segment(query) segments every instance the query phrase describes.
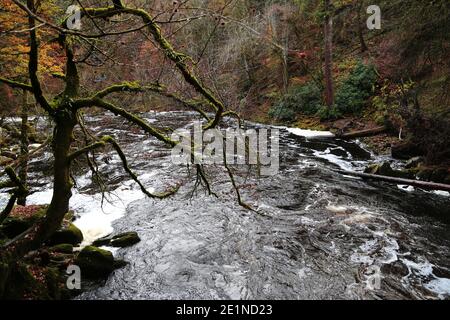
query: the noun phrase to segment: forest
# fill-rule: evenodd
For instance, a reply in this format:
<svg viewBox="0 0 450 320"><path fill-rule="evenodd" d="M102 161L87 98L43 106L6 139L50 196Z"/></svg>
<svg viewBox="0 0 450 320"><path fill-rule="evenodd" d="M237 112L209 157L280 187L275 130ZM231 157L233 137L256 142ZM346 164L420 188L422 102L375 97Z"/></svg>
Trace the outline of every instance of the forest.
<svg viewBox="0 0 450 320"><path fill-rule="evenodd" d="M450 9L449 0L176 0L0 0L0 299L5 300L162 300L332 300L336 299L365 300L445 300L450 298Z"/></svg>

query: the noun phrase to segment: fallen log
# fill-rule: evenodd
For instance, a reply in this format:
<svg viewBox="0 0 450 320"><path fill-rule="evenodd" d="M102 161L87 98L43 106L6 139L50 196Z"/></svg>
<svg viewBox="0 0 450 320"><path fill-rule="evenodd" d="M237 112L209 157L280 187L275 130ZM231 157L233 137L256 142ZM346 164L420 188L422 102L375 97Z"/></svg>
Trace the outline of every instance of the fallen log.
<svg viewBox="0 0 450 320"><path fill-rule="evenodd" d="M352 139L356 138L372 136L387 132L388 130L389 129L385 126L381 126L383 127L379 127L371 129L364 130L338 134L336 136L337 138L348 139Z"/></svg>
<svg viewBox="0 0 450 320"><path fill-rule="evenodd" d="M363 173L356 172L343 170L337 170L335 171L341 174L358 177L362 178L367 179L382 181L399 185L407 185L416 187L427 190L438 190L450 192L450 184L445 184L415 180L400 178L379 175Z"/></svg>

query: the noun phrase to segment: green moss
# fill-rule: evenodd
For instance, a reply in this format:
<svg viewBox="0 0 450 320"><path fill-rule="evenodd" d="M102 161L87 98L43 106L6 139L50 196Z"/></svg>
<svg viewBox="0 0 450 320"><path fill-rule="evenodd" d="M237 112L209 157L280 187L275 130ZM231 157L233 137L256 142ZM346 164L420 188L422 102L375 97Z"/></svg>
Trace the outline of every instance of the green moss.
<svg viewBox="0 0 450 320"><path fill-rule="evenodd" d="M126 247L131 246L139 242L140 242L140 238L136 232L128 232L126 233L120 234L115 236L106 238L99 239L93 243L95 244L93 245L100 246Z"/></svg>
<svg viewBox="0 0 450 320"><path fill-rule="evenodd" d="M47 211L47 207L43 207L38 210L31 216L15 216L17 215L7 217L0 227L0 232L6 236L11 239L19 235L28 229L36 223L40 219L44 217Z"/></svg>
<svg viewBox="0 0 450 320"><path fill-rule="evenodd" d="M51 251L59 253L65 253L69 254L73 252L73 245L71 244L59 244L54 246L49 249Z"/></svg>
<svg viewBox="0 0 450 320"><path fill-rule="evenodd" d="M91 278L102 278L106 277L115 269L113 256L111 252L106 250L101 249L94 246L87 246L79 253L75 260L75 264L79 266L81 270L82 275Z"/></svg>
<svg viewBox="0 0 450 320"><path fill-rule="evenodd" d="M5 289L3 298L10 300L47 300L52 299L51 293L49 293L45 277L44 279L36 278L31 271L32 266L22 263L17 263L14 267L10 269L9 277L6 281ZM42 274L44 269L35 269L34 273Z"/></svg>
<svg viewBox="0 0 450 320"><path fill-rule="evenodd" d="M73 224L68 222L68 226L63 227L52 235L48 241L49 245L67 244L76 245L80 244L83 240L83 235L81 231Z"/></svg>

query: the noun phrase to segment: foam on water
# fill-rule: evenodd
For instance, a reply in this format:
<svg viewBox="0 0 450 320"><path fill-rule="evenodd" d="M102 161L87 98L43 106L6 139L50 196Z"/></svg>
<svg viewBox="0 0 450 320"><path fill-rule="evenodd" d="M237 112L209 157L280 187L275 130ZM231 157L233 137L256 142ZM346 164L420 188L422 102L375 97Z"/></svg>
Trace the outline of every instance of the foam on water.
<svg viewBox="0 0 450 320"><path fill-rule="evenodd" d="M315 138L332 138L336 136L332 133L328 131L323 131L309 130L297 128L286 128L282 127L285 129L289 132L295 135L304 137L312 139Z"/></svg>
<svg viewBox="0 0 450 320"><path fill-rule="evenodd" d="M400 259L408 268L409 272L408 278L412 275L416 275L421 277L425 281L424 287L433 292L437 294L440 299L445 299L450 297L450 279L446 278L442 278L437 276L433 273L433 269L434 265L424 258L422 262L416 262L406 259Z"/></svg>
<svg viewBox="0 0 450 320"><path fill-rule="evenodd" d="M143 198L142 192L138 189L132 187L132 181L127 181L118 188L110 193L102 202L102 194L87 195L79 193L77 190L73 190L73 195L70 200L70 209L75 211L79 218L73 222L83 233L84 239L81 245L83 247L90 244L97 239L111 234L113 231L112 222L124 216L127 207L131 202ZM46 204L50 203L53 193L53 189L48 189L33 194L28 197L29 204L36 205ZM80 178L79 182L84 180Z"/></svg>

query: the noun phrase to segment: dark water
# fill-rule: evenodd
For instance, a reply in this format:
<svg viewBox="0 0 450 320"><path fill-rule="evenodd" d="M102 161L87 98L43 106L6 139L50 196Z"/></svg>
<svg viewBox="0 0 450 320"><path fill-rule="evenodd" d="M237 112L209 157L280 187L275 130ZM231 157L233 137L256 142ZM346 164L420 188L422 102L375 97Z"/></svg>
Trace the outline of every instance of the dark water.
<svg viewBox="0 0 450 320"><path fill-rule="evenodd" d="M253 169L234 167L235 174L245 201L259 212L248 211L237 205L234 192L225 171L219 165L206 168L213 188L220 198L207 195L202 188L192 194L195 179L185 167L173 165L170 160L170 153L158 142L148 139L138 131L130 132L127 124L104 117L89 118L88 124L98 133L115 135L130 155L131 164L149 187L159 191L180 181L185 183L178 194L166 200L146 200L140 195L128 205L124 216L113 222L114 232L137 231L143 241L132 247L118 250L115 255L129 262L128 266L114 272L104 284L81 295L79 299L402 299L427 299L448 298L450 294L450 196L415 190L404 190L396 186L346 177L334 172L336 168L360 170L369 162L378 160L357 143L334 140L308 140L281 129L280 151L281 158L279 175L271 177L257 177ZM122 188L120 194L127 199L128 187L134 198L137 190L118 166L117 157L110 155L100 159L101 167L115 188ZM153 125L181 127L190 122L192 115L187 113L146 114ZM84 192L95 193L86 174L81 184Z"/></svg>

